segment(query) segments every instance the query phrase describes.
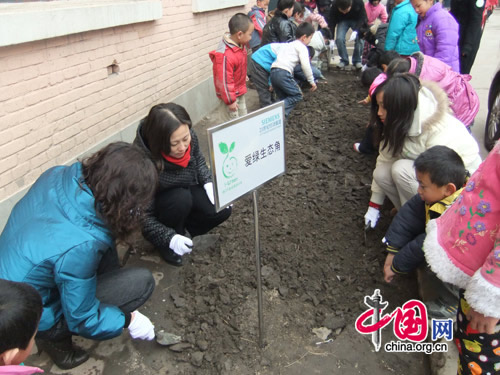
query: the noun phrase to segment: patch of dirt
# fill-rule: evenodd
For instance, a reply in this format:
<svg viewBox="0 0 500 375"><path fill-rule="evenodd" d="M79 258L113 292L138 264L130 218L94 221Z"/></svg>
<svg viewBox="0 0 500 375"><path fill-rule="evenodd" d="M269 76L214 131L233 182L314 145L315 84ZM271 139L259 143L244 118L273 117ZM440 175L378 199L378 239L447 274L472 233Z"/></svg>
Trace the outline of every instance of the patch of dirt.
<svg viewBox="0 0 500 375"><path fill-rule="evenodd" d="M386 314L418 294L414 277L398 278L393 285L384 284L382 277L382 267L385 257L381 240L390 221L389 206L383 208L382 218L375 230L368 232L367 247L363 243L363 221L370 195L370 185L376 157L356 154L352 148L353 142L362 138L370 109L356 103L367 95L355 74L331 72L326 74L329 83L320 85L315 93L306 93L305 98L292 113L286 128L287 173L259 189L259 201L265 342L265 348L259 348L252 197L246 197L235 203L232 217L213 232L221 236L216 243L185 258L185 265L177 269L162 262L150 262L158 254L144 240L137 240L138 253L130 255L129 264L147 266L161 279L151 299L142 310L159 327L182 336L183 342L170 350L153 344L135 341L128 345L141 356L142 365L135 371L128 354L105 359L105 374L123 373L202 374L428 374L427 362L423 354L374 352L371 337L359 335L354 329L354 320L367 308L362 299L379 288L385 301L389 302ZM331 342L317 345L320 339L313 333L313 329L327 326L332 329ZM383 344L392 338L392 327L383 330ZM202 128L210 124L206 121L196 126L200 139L204 137ZM93 356L99 356L99 348L95 348ZM256 96L255 91L250 90L249 96Z"/></svg>

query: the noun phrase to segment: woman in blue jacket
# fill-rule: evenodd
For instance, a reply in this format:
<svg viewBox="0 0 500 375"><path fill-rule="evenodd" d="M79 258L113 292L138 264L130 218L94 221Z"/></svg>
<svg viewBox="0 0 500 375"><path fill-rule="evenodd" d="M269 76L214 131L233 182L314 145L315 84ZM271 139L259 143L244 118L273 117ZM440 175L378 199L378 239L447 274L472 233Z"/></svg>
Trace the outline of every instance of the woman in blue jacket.
<svg viewBox="0 0 500 375"><path fill-rule="evenodd" d="M154 327L147 317L135 310L151 296L155 284L150 271L139 268L128 268L120 269L115 244L116 239L122 240L138 226L141 214L154 195L158 181L157 173L154 165L141 150L123 141L109 145L82 162L77 162L70 166L56 166L43 173L23 198L16 204L0 237L0 278L27 283L35 287L42 297L43 311L36 339L38 349L47 352L59 368L68 369L78 366L89 358L86 352L72 346L72 335L80 335L87 338L101 340L109 339L119 335L127 327L132 338L154 339Z"/></svg>
<svg viewBox="0 0 500 375"><path fill-rule="evenodd" d="M387 32L385 44L385 51L394 50L400 54L405 56L410 55L420 50L418 43L416 29L418 17L414 9L409 0L395 0L396 5L392 11Z"/></svg>

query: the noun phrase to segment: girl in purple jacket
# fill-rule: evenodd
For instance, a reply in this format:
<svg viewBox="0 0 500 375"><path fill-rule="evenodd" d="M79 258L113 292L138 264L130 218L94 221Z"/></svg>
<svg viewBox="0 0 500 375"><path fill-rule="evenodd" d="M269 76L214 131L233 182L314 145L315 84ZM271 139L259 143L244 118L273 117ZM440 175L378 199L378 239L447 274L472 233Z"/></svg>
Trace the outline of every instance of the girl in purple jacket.
<svg viewBox="0 0 500 375"><path fill-rule="evenodd" d="M450 66L456 72L460 72L459 65L459 56L458 43L459 31L457 22L447 11L443 9L440 3L433 4L433 0L410 0L418 16L418 22L416 27L418 42L420 50L423 54L437 58Z"/></svg>

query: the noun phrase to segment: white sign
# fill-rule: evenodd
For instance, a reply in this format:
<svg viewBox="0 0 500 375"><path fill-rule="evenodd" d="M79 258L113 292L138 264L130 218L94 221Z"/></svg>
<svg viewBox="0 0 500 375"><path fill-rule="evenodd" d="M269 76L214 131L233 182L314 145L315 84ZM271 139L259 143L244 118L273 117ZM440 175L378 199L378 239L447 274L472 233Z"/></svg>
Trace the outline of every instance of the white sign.
<svg viewBox="0 0 500 375"><path fill-rule="evenodd" d="M285 173L284 107L283 101L269 106L247 115L207 130L208 134L211 168L213 177L216 205L216 210L219 211L240 197L254 190L268 181L280 175Z"/></svg>

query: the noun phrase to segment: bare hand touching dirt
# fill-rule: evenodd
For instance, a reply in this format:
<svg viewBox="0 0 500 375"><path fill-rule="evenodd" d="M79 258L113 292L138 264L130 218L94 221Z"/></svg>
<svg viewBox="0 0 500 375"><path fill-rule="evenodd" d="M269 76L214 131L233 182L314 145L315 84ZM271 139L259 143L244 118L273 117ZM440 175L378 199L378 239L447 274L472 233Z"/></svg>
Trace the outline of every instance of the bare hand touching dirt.
<svg viewBox="0 0 500 375"><path fill-rule="evenodd" d="M315 83L311 84L311 86L310 91L313 92L317 89L317 85Z"/></svg>
<svg viewBox="0 0 500 375"><path fill-rule="evenodd" d="M385 261L383 270L384 274L384 280L388 283L392 282L393 279L396 274L393 272L391 268L394 256L394 254L388 254Z"/></svg>

